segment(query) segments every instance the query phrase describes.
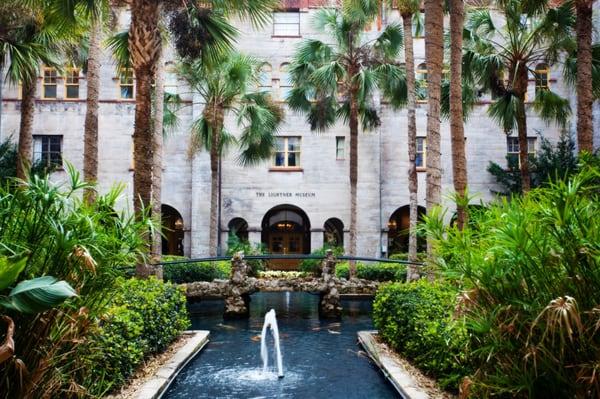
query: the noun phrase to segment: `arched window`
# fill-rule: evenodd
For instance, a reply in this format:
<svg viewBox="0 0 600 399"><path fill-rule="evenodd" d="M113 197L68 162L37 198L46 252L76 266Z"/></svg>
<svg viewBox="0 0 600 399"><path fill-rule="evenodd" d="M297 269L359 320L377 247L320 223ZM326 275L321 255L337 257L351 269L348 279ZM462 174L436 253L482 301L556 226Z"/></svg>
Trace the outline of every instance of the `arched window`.
<svg viewBox="0 0 600 399"><path fill-rule="evenodd" d="M241 241L248 242L248 224L245 219L237 217L234 218L228 223L229 235L235 235Z"/></svg>
<svg viewBox="0 0 600 399"><path fill-rule="evenodd" d="M416 71L417 100L420 102L424 102L427 97L427 81L428 75L426 63L422 63L417 66Z"/></svg>
<svg viewBox="0 0 600 399"><path fill-rule="evenodd" d="M280 65L279 71L280 75L279 86L280 88L279 93L279 97L283 102L287 98L289 93L293 86L289 72L289 63L284 63Z"/></svg>
<svg viewBox="0 0 600 399"><path fill-rule="evenodd" d="M548 90L549 86L550 70L547 64L542 63L537 65L534 72L535 82L535 86L536 94L541 90Z"/></svg>
<svg viewBox="0 0 600 399"><path fill-rule="evenodd" d="M325 222L324 227L324 245L331 247L343 247L344 242L343 231L343 223L340 219L336 218L330 218Z"/></svg>
<svg viewBox="0 0 600 399"><path fill-rule="evenodd" d="M165 73L164 88L164 92L169 94L176 95L178 94L178 77L175 70L175 66L173 62L167 62L165 65Z"/></svg>
<svg viewBox="0 0 600 399"><path fill-rule="evenodd" d="M162 228L162 255L173 255L184 256L184 251L183 241L184 239L184 223L181 214L174 208L165 204L161 204Z"/></svg>
<svg viewBox="0 0 600 399"><path fill-rule="evenodd" d="M269 63L264 63L261 67L259 73L260 73L259 78L259 91L266 91L270 92L272 88L272 67Z"/></svg>

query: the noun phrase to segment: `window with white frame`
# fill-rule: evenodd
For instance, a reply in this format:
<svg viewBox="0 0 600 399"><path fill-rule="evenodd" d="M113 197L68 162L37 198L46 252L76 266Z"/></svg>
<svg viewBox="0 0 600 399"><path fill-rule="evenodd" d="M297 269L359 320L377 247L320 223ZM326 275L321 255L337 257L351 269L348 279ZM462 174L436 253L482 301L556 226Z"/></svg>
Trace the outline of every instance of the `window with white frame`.
<svg viewBox="0 0 600 399"><path fill-rule="evenodd" d="M420 102L425 102L427 97L427 81L428 75L426 63L422 63L417 66L415 73L416 73L417 93L417 100Z"/></svg>
<svg viewBox="0 0 600 399"><path fill-rule="evenodd" d="M62 166L62 141L63 137L60 135L33 135L33 164L40 164L45 167L58 166Z"/></svg>
<svg viewBox="0 0 600 399"><path fill-rule="evenodd" d="M426 138L424 137L417 137L416 140L416 153L415 164L417 168L425 168L426 164Z"/></svg>
<svg viewBox="0 0 600 399"><path fill-rule="evenodd" d="M346 151L345 144L345 137L343 136L337 136L336 139L336 158L337 160L341 160L345 159L345 149Z"/></svg>
<svg viewBox="0 0 600 399"><path fill-rule="evenodd" d="M134 99L134 72L132 68L121 68L119 76L119 93L121 99Z"/></svg>
<svg viewBox="0 0 600 399"><path fill-rule="evenodd" d="M512 137L507 137L507 159L509 167L520 167L519 150L519 141L518 137L514 137L510 136ZM528 153L530 158L536 155L536 142L537 141L535 137L528 137L527 140Z"/></svg>
<svg viewBox="0 0 600 399"><path fill-rule="evenodd" d="M282 63L279 69L280 75L279 86L279 90L280 98L282 101L287 99L289 93L293 87L293 85L289 71L289 63Z"/></svg>
<svg viewBox="0 0 600 399"><path fill-rule="evenodd" d="M259 91L264 92L271 92L272 88L272 67L269 63L264 63L261 67L259 73Z"/></svg>
<svg viewBox="0 0 600 399"><path fill-rule="evenodd" d="M300 167L301 145L301 137L295 136L285 136L283 137L277 137L275 155L274 153L273 167L278 168L296 168Z"/></svg>
<svg viewBox="0 0 600 399"><path fill-rule="evenodd" d="M300 36L300 11L287 11L285 12L273 12L273 36L282 36L295 37Z"/></svg>
<svg viewBox="0 0 600 399"><path fill-rule="evenodd" d="M57 99L57 81L58 75L56 69L51 67L43 67L43 79L42 84L43 82L42 93L42 98L47 99Z"/></svg>
<svg viewBox="0 0 600 399"><path fill-rule="evenodd" d="M79 80L80 70L77 68L67 68L65 74L65 99L79 99L79 86L80 88Z"/></svg>

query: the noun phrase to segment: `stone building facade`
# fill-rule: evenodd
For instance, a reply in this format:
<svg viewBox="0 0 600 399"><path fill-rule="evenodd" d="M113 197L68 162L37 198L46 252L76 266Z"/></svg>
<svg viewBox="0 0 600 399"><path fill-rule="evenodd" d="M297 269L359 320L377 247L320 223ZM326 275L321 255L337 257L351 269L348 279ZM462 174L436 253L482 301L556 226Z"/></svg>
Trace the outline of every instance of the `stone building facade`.
<svg viewBox="0 0 600 399"><path fill-rule="evenodd" d="M279 154L289 167L277 167L274 160L252 167L241 167L233 150L222 159L221 243L224 247L230 229L256 243L263 243L274 252L307 252L321 247L327 238L347 242L350 207L349 172L349 128L341 123L323 133L312 133L303 115L286 110L285 121L279 132L283 144L299 152L290 151ZM385 104L379 103L382 125L374 131L361 132L359 141L358 216L358 256L379 256L403 249L403 238L395 237L407 224L408 200L407 111L395 111ZM177 76L168 71L166 90L181 95L188 105L179 112L180 124L165 140L162 200L168 224L178 232L171 235L165 251L196 257L207 254L210 193L210 172L208 155L205 151L189 156L189 126L201 113L202 107ZM101 77L99 130L99 186L104 191L117 182L127 186L120 206L132 210L132 141L134 110L131 81L119 74L108 50L104 53ZM39 88L34 127L36 154L46 152L58 140L63 158L82 170L86 87L85 74L78 72L78 88L69 87L65 72L53 79L47 70L40 68ZM303 2L286 12L274 13L273 23L257 30L244 21L236 22L240 32L238 48L267 62L262 89L271 90L276 99L281 100L289 86L286 68L298 43L305 38L329 39L312 28L311 19L317 8ZM478 195L477 200L490 201L496 190L494 178L485 170L490 160L504 165L511 140L487 114L489 99L483 96L465 125L469 189ZM5 83L3 89L1 140L10 135L16 139L19 125L19 88ZM528 127L533 151L540 146L541 136L555 143L561 132L559 127L544 124L531 110L528 114ZM449 122L442 120L442 145L443 193L452 193L452 177ZM420 147L426 147L426 103L421 103L417 110L417 125ZM572 97L574 89L564 87L559 71L550 70L548 80L553 89L565 96ZM424 38L415 37L415 65L425 64ZM425 205L425 171L419 168L419 203ZM371 33L377 33L379 25L399 20L397 13L392 12L380 21L374 22ZM225 124L232 133L237 129L232 117L228 116ZM536 82L530 77L529 98L534 98ZM66 175L63 170L53 174L58 181ZM127 25L127 14L122 14L123 28ZM47 136L58 136L53 143Z"/></svg>

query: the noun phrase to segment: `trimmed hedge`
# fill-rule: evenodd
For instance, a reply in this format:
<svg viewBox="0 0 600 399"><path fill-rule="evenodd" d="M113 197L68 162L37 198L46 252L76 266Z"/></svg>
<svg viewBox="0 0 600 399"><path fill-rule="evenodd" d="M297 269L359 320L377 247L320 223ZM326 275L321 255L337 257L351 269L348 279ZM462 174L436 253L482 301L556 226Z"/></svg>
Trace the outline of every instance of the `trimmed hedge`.
<svg viewBox="0 0 600 399"><path fill-rule="evenodd" d="M365 264L358 261L356 265L357 271L357 277L363 279L378 281L406 281L406 267L404 264L388 263ZM349 279L349 262L342 262L336 266L336 277Z"/></svg>
<svg viewBox="0 0 600 399"><path fill-rule="evenodd" d="M300 262L299 267L299 271L312 274L318 277L321 273L320 267L322 260L320 259L305 259ZM326 246L315 250L310 255L318 255L325 256L328 249L332 249L334 257L340 256L344 254L344 249L341 247L333 247L331 248Z"/></svg>
<svg viewBox="0 0 600 399"><path fill-rule="evenodd" d="M153 277L146 280L134 279L118 279L117 284L117 292L111 301L109 309L100 322L99 327L89 339L87 347L87 353L83 355L82 361L91 363L92 376L88 376L88 389L91 396L102 396L122 385L141 363L146 356L164 351L173 340L184 330L189 327L185 295L181 289L170 283L165 283Z"/></svg>
<svg viewBox="0 0 600 399"><path fill-rule="evenodd" d="M177 284L188 283L198 281L212 281L215 279L229 279L231 272L231 266L230 261L220 261L216 262L205 262L183 263L163 266L163 276L165 281L170 281ZM174 256L163 256L162 260L165 262L169 261L182 260L188 259L186 257Z"/></svg>
<svg viewBox="0 0 600 399"><path fill-rule="evenodd" d="M397 351L411 360L420 369L436 378L442 387L456 389L462 378L469 374L468 359L468 349L469 343L467 331L463 321L453 319L453 313L457 292L453 287L439 283L434 283L424 280L412 283L394 283L381 286L376 295L373 305L373 321L382 339Z"/></svg>

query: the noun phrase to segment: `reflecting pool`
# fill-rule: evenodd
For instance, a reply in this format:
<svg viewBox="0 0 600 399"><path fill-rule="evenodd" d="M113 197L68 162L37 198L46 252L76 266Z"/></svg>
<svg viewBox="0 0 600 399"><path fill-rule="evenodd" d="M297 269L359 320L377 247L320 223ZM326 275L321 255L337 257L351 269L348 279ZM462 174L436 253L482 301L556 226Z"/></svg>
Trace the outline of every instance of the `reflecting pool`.
<svg viewBox="0 0 600 399"><path fill-rule="evenodd" d="M193 329L211 330L210 343L182 371L162 398L223 398L240 399L293 398L311 399L322 398L398 398L396 392L357 344L356 331L373 329L370 317L371 302L363 300L342 300L344 312L341 322L318 320L318 296L307 293L259 293L252 295L250 319L223 321L223 301L206 301L189 305ZM264 373L260 356L260 336L265 314L269 309L275 309L279 328L283 361L284 378L279 379L274 369ZM269 337L268 345L271 357L273 353L273 337ZM275 362L270 360L269 364L274 366Z"/></svg>

